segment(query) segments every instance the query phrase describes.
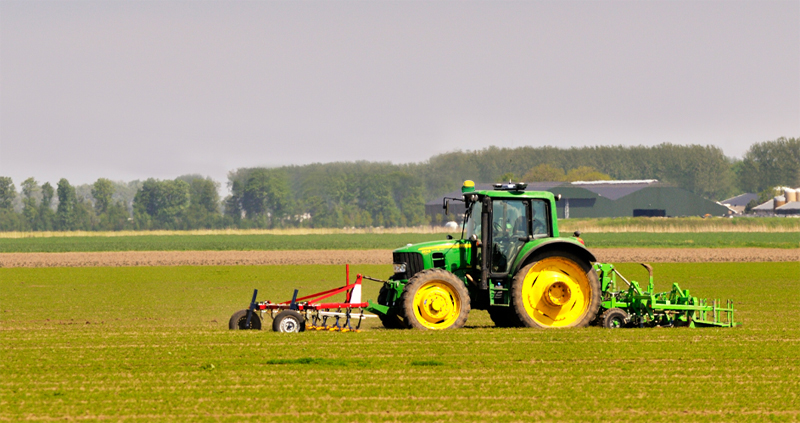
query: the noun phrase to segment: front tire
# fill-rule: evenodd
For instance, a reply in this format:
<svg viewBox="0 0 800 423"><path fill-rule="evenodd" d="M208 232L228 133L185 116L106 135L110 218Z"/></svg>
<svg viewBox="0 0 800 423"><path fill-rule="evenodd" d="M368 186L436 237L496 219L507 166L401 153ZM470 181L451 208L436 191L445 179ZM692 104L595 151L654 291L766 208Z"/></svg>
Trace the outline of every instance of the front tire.
<svg viewBox="0 0 800 423"><path fill-rule="evenodd" d="M523 267L513 279L511 296L513 309L524 326L540 328L575 327L586 327L595 319L600 305L600 284L596 273L591 265L566 252L555 251Z"/></svg>
<svg viewBox="0 0 800 423"><path fill-rule="evenodd" d="M430 269L418 273L406 284L402 298L402 305L406 320L410 327L418 329L453 329L463 327L466 322L470 309L470 297L463 281L450 272L440 269Z"/></svg>

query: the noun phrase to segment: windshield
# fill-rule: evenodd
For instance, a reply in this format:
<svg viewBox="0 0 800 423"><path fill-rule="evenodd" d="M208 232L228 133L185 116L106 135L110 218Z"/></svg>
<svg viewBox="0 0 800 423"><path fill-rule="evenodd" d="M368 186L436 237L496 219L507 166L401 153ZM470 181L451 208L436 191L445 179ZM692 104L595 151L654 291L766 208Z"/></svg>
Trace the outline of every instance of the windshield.
<svg viewBox="0 0 800 423"><path fill-rule="evenodd" d="M481 237L481 225L482 203L479 201L475 201L471 207L467 209L464 230L465 232L464 239L469 239L474 234L479 240Z"/></svg>

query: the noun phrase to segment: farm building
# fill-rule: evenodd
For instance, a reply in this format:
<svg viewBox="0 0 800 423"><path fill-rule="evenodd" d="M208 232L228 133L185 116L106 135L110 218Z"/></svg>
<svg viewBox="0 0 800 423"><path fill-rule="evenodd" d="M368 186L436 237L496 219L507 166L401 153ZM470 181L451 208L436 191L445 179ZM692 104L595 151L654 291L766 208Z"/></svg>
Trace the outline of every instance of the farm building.
<svg viewBox="0 0 800 423"><path fill-rule="evenodd" d="M616 217L647 216L651 217L702 216L708 214L714 216L722 216L731 212L727 207L701 197L686 190L653 180L636 180L632 181L600 181L567 183L563 182L538 182L529 184L525 191L548 191L563 196L557 203L558 218ZM445 198L461 198L460 189L426 203L426 213L437 222L436 214L443 214L442 204ZM450 215L443 220L460 220L464 210L464 204L459 201L450 201ZM476 184L476 190L493 189L493 184Z"/></svg>
<svg viewBox="0 0 800 423"><path fill-rule="evenodd" d="M721 204L726 206L738 214L742 214L750 202L758 200L758 194L750 193L746 193L737 196L720 201Z"/></svg>

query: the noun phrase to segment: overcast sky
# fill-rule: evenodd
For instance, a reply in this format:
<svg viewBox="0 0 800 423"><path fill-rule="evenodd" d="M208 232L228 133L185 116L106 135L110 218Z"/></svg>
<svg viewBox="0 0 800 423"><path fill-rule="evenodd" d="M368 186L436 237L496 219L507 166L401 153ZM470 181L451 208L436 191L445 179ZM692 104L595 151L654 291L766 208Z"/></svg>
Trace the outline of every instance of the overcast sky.
<svg viewBox="0 0 800 423"><path fill-rule="evenodd" d="M53 183L64 176L74 184L89 183L100 177L122 180L175 177L189 172L208 175L224 183L229 169L354 160L418 162L445 151L524 146L651 145L662 143L718 145L730 156L741 156L753 142L800 136L800 1L730 1L344 2L8 1L0 0L0 176L12 176L16 185L29 176Z"/></svg>

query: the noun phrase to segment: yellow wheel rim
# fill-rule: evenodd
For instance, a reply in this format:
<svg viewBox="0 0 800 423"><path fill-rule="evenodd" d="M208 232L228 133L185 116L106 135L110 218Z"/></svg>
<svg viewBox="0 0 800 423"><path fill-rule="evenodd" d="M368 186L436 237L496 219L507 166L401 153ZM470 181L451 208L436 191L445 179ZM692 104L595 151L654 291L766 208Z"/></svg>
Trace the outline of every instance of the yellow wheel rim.
<svg viewBox="0 0 800 423"><path fill-rule="evenodd" d="M576 323L581 320L590 304L592 294L588 278L582 268L573 261L559 257L552 257L541 260L533 266L523 280L522 293L522 301L527 314L537 323L542 326L553 327L566 327Z"/></svg>
<svg viewBox="0 0 800 423"><path fill-rule="evenodd" d="M446 283L441 281L431 281L420 287L414 296L413 300L415 316L420 323L427 328L432 329L446 329L456 322L461 312L462 305L458 295L453 287Z"/></svg>

